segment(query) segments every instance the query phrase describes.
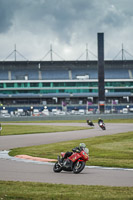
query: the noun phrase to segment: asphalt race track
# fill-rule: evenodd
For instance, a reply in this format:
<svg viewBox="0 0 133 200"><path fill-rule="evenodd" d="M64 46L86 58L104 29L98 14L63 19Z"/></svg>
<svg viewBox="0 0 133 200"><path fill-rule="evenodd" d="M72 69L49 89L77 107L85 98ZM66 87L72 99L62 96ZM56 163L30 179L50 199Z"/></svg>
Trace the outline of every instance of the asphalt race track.
<svg viewBox="0 0 133 200"><path fill-rule="evenodd" d="M93 166L89 167L88 166L79 174L73 174L72 172L68 172L54 173L53 170L53 164L49 163L40 162L34 161L28 161L21 159L6 158L0 157L0 180L24 181L42 182L53 183L59 183L79 185L81 184L88 185L97 185L120 186L133 186L133 169L102 168ZM81 143L83 138L94 137L96 136L113 134L131 131L133 130L133 124L111 124L106 124L107 130L103 131L99 128L97 124L95 124L95 128L86 130L55 133L35 134L24 135L10 136L0 136L0 152L5 152L2 150L9 150L16 147L20 147L36 145L45 144L76 139L81 139ZM74 126L88 126L85 124L81 124L71 123L66 125ZM53 126L58 125L65 125L67 123L55 124L47 124L45 122L44 129L46 124L47 125ZM21 125L23 123L17 123L17 125ZM30 125L27 123L24 125ZM91 151L90 154L91 156Z"/></svg>

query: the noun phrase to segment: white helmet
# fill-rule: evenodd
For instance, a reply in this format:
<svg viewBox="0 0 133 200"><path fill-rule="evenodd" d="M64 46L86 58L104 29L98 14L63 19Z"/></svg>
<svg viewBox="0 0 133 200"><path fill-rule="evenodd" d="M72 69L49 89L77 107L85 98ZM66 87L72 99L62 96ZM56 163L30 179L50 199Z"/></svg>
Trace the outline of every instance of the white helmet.
<svg viewBox="0 0 133 200"><path fill-rule="evenodd" d="M79 147L85 149L86 146L85 143L81 143L80 142Z"/></svg>

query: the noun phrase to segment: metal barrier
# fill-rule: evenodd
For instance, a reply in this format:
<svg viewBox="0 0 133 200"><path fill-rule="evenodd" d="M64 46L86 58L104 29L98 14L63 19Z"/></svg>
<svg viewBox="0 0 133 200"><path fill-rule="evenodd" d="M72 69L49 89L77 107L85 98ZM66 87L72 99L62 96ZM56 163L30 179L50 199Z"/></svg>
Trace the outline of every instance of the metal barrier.
<svg viewBox="0 0 133 200"><path fill-rule="evenodd" d="M56 120L86 120L88 118L92 120L97 120L99 117L103 119L133 119L133 113L129 113L127 114L97 114L81 115L58 115L42 116L29 116L13 117L7 117L9 118L0 117L0 121L2 122L7 121L5 122L12 121L39 121Z"/></svg>

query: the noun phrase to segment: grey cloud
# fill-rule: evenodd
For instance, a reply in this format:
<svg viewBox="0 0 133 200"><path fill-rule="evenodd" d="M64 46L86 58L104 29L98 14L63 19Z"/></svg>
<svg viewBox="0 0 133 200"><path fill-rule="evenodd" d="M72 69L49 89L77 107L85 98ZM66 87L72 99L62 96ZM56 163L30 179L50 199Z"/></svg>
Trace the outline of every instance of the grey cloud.
<svg viewBox="0 0 133 200"><path fill-rule="evenodd" d="M100 23L104 25L105 24L114 26L122 24L122 20L125 20L121 16L122 12L129 15L128 11L123 7L126 5L127 10L131 10L129 5L125 4L125 1L121 0L116 1L112 0L112 5L116 3L116 11L118 8L118 12L113 12L115 11L108 9L111 1L107 0L98 1L96 0L56 0L25 0L21 1L15 0L0 0L0 32L4 32L9 30L8 29L13 25L13 21L14 15L18 20L23 29L28 29L32 31L36 26L36 30L40 30L45 31L48 29L55 32L60 35L61 31L65 37L68 33L75 28L80 28L80 24L86 24L87 28L92 27ZM119 8L121 10L119 13Z"/></svg>
<svg viewBox="0 0 133 200"><path fill-rule="evenodd" d="M7 30L12 26L13 22L14 11L17 9L18 5L19 5L17 0L11 0L13 1L5 0L0 0L0 30L1 34L3 32L9 31Z"/></svg>
<svg viewBox="0 0 133 200"><path fill-rule="evenodd" d="M72 32L76 29L74 28L79 28L80 24L87 20L88 16L91 12L93 5L90 0L66 0L68 1L60 0L51 0L53 1L45 0L28 0L19 1L19 5L18 3L16 7L16 1L12 0L12 9L10 10L9 8L10 6L9 0L6 0L9 4L5 4L2 6L6 5L4 9L8 9L11 12L10 17L8 13L6 13L6 17L9 19L8 22L9 24L5 23L6 31L13 25L13 19L16 18L18 23L19 28L30 31L33 33L38 34L44 33L45 34L49 33L49 31L52 32L59 37L66 40L70 40Z"/></svg>
<svg viewBox="0 0 133 200"><path fill-rule="evenodd" d="M88 40L92 42L92 41L96 40L96 35L99 31L105 32L107 36L113 38L113 34L118 34L118 30L123 33L123 37L129 34L129 27L131 33L132 28L130 20L133 20L132 8L133 4L132 0L80 0L0 0L0 33L4 33L8 37L10 38L9 34L11 33L14 40L22 41L22 36L24 41L28 37L36 43L36 45L42 41L57 41L58 45L70 45L70 46L88 42Z"/></svg>
<svg viewBox="0 0 133 200"><path fill-rule="evenodd" d="M111 28L112 27L116 28L121 27L124 25L124 20L125 16L121 12L116 10L115 7L112 6L112 9L108 9L103 19L103 22L102 23L107 25L107 26Z"/></svg>

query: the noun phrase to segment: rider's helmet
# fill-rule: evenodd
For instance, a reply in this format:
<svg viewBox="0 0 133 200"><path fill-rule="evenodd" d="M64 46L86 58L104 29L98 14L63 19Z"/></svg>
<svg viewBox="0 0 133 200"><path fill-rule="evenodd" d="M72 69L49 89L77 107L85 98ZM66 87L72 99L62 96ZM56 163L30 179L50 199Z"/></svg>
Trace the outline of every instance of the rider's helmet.
<svg viewBox="0 0 133 200"><path fill-rule="evenodd" d="M79 146L81 149L85 149L86 147L85 143L80 143Z"/></svg>

